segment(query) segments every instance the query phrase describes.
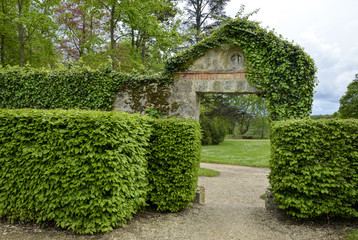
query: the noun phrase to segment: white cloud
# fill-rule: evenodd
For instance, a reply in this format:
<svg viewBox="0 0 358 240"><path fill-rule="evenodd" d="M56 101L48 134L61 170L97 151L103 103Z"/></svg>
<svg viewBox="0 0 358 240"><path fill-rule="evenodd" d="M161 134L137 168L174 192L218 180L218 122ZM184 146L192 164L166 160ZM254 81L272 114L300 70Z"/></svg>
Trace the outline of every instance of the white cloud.
<svg viewBox="0 0 358 240"><path fill-rule="evenodd" d="M251 19L259 21L263 27L268 26L289 40L293 40L304 48L305 50L314 60L318 69L317 75L319 83L315 90L313 109L313 114L331 114L338 110L339 104L339 100L346 90L347 86L353 79L358 70L358 18L355 16L358 8L358 1L354 0L302 0L298 1L276 0L266 1L268 0L232 0L228 6L227 13L231 16L235 15L241 4L246 5L246 13L253 11L255 9L260 8L260 11Z"/></svg>
<svg viewBox="0 0 358 240"><path fill-rule="evenodd" d="M321 98L319 99L314 99L313 108L312 110L313 114L318 115L331 114L334 112L327 112L326 110L327 108L332 109L337 109L338 111L339 106L339 102L336 101L336 99L329 99Z"/></svg>

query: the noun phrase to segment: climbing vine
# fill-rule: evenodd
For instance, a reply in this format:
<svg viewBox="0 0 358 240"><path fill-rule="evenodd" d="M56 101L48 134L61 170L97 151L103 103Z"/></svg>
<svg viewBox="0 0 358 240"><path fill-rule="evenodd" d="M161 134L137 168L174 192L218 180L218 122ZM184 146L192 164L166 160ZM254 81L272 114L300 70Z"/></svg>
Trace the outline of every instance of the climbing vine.
<svg viewBox="0 0 358 240"><path fill-rule="evenodd" d="M21 68L16 66L0 67L0 108L15 109L25 108L48 109L54 109L58 108L67 109L75 109L100 110L111 111L117 92L124 87L136 88L145 83L168 84L170 80L167 76L157 75L131 75L118 72L106 66L100 69L95 70L85 66L77 65L70 65L66 67L60 65L54 69L47 69L43 68L39 69L28 67Z"/></svg>
<svg viewBox="0 0 358 240"><path fill-rule="evenodd" d="M313 98L313 91L316 84L316 68L312 59L301 47L283 39L272 31L261 27L258 22L248 20L248 17L238 17L234 19L228 19L209 36L199 43L166 61L166 70L153 76L134 76L116 72L107 67L97 70L92 70L82 66L77 66L48 70L37 70L26 67L22 69L16 67L0 68L0 108L41 108L45 109L58 108L68 109L72 108L110 110L117 91L121 88L129 85L137 87L147 82L155 82L159 84L170 84L173 80L173 73L185 70L197 59L213 48L229 45L237 46L243 51L246 61L245 65L246 77L251 84L263 92L263 97L266 97L271 120L277 120L289 118L301 118L310 115Z"/></svg>
<svg viewBox="0 0 358 240"><path fill-rule="evenodd" d="M212 35L192 47L168 60L166 64L166 70L170 73L186 70L195 60L202 56L207 52L214 48L229 44L239 47L243 52L246 59L245 67L246 77L251 84L265 93L263 95L267 100L271 120L276 120L288 118L301 118L309 115L311 112L314 88L317 83L315 75L316 69L313 59L299 46L278 36L271 30L260 27L258 22L248 20L248 17L238 17L234 19L229 19L212 33Z"/></svg>

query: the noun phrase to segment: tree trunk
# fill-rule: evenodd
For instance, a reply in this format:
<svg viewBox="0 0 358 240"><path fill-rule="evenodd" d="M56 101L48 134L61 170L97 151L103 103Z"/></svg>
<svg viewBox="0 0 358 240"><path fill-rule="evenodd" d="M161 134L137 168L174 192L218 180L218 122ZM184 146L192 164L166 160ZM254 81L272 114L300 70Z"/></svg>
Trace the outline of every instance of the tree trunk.
<svg viewBox="0 0 358 240"><path fill-rule="evenodd" d="M4 52L5 42L5 34L4 32L1 36L0 45L1 43L0 49L1 47L1 51L0 53L1 57L0 62L1 60L1 65L4 66L5 62L5 55L4 57L5 51ZM6 15L5 6L3 0L2 3L2 9L1 9L3 14L4 14L5 17ZM5 18L3 18L3 19L3 23L2 23L5 30L6 22Z"/></svg>
<svg viewBox="0 0 358 240"><path fill-rule="evenodd" d="M111 43L110 48L111 46L111 51L112 67L115 68L119 65L118 64L116 58L114 54L115 54L114 49L115 51L116 43L114 34L115 28L115 10L116 6L114 2L111 9L110 26L110 39Z"/></svg>
<svg viewBox="0 0 358 240"><path fill-rule="evenodd" d="M133 28L131 30L131 46L134 47L135 45L135 34Z"/></svg>
<svg viewBox="0 0 358 240"><path fill-rule="evenodd" d="M199 6L199 3L198 3L196 11L196 37L195 35L196 39L196 43L200 42L201 40L200 36L199 38L201 31L200 31L201 29L201 3Z"/></svg>
<svg viewBox="0 0 358 240"><path fill-rule="evenodd" d="M24 48L24 27L22 22L20 21L18 25L18 31L20 47L20 66L23 67L25 63ZM19 20L22 16L22 9L24 0L18 0L18 14Z"/></svg>
<svg viewBox="0 0 358 240"><path fill-rule="evenodd" d="M142 47L141 51L142 63L145 64L146 50L146 41L144 38L143 41L141 48Z"/></svg>
<svg viewBox="0 0 358 240"><path fill-rule="evenodd" d="M1 39L0 41L1 47L0 45L1 50L0 54L1 56L1 60L0 58L1 64L3 67L5 64L5 59L4 54L5 54L4 50L5 40L5 35L1 35Z"/></svg>

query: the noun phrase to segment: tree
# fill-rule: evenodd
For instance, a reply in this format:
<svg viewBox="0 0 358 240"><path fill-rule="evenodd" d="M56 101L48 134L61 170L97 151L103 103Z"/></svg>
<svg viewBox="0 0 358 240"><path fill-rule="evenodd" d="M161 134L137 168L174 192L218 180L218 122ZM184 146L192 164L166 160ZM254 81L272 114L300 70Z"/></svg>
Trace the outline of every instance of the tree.
<svg viewBox="0 0 358 240"><path fill-rule="evenodd" d="M146 71L159 72L164 66L164 61L182 41L179 32L178 34L179 22L176 17L179 11L177 4L177 0L150 0L148 1L138 1L136 7L132 6L132 10L123 15L123 27L125 36L121 42L122 51L119 54L123 60L121 62L121 69L134 69L138 70L142 69ZM127 49L127 55L123 57L123 49Z"/></svg>
<svg viewBox="0 0 358 240"><path fill-rule="evenodd" d="M55 30L57 26L53 19L53 7L57 4L56 0L39 1L31 0L17 0L17 15L19 46L20 66L24 66L25 60L36 65L41 65L47 63L54 55L52 41L55 36ZM36 53L35 55L34 49L36 49ZM38 54L40 50L42 54Z"/></svg>
<svg viewBox="0 0 358 240"><path fill-rule="evenodd" d="M222 119L215 117L217 118L210 118L204 115L200 117L200 123L202 131L202 145L216 145L223 141L225 137L226 133L225 128L223 128L222 123Z"/></svg>
<svg viewBox="0 0 358 240"><path fill-rule="evenodd" d="M27 61L33 66L41 66L53 63L58 59L54 50L54 44L56 37L56 28L57 26L54 20L53 13L58 0L0 0L0 60L2 65L8 65L6 64L23 66Z"/></svg>
<svg viewBox="0 0 358 240"><path fill-rule="evenodd" d="M181 42L177 29L179 25L175 17L179 11L177 5L178 0L150 0L146 1L138 0L98 0L93 2L93 6L102 11L105 16L103 23L108 33L108 53L112 59L113 67L126 71L138 70L143 72L149 70L155 71L161 68L164 64L165 56L170 54L174 46Z"/></svg>
<svg viewBox="0 0 358 240"><path fill-rule="evenodd" d="M185 9L188 15L188 19L185 24L193 28L195 32L195 40L197 44L201 39L200 35L204 32L206 32L219 24L220 21L217 20L217 17L225 17L225 13L224 9L227 4L230 0L185 0L186 4Z"/></svg>
<svg viewBox="0 0 358 240"><path fill-rule="evenodd" d="M130 11L131 6L136 4L139 0L101 0L95 1L93 1L93 6L104 11L106 18L104 22L107 28L106 30L109 32L109 38L110 42L109 47L109 53L112 59L112 63L114 68L118 67L118 59L116 59L115 55L117 51L117 41L123 37L121 26L121 22L124 14L128 11Z"/></svg>
<svg viewBox="0 0 358 240"><path fill-rule="evenodd" d="M17 26L15 22L16 16L16 5L14 0L0 0L0 62L3 66L7 64L13 65L16 63L16 59L18 55L17 38Z"/></svg>
<svg viewBox="0 0 358 240"><path fill-rule="evenodd" d="M203 118L209 119L212 123L217 123L218 117L220 120L220 126L233 136L239 135L246 137L255 137L264 138L268 137L269 131L268 111L266 105L266 100L260 96L252 95L233 95L216 94L212 95L202 95L200 119ZM205 136L210 134L204 134Z"/></svg>
<svg viewBox="0 0 358 240"><path fill-rule="evenodd" d="M59 49L63 54L66 60L71 60L76 61L82 58L87 58L87 64L91 65L88 61L89 56L96 55L103 50L103 45L104 41L103 36L105 31L102 27L103 21L101 11L95 8L91 2L86 0L67 1L62 2L60 7L56 11L57 20L60 26L59 37L61 41Z"/></svg>
<svg viewBox="0 0 358 240"><path fill-rule="evenodd" d="M339 117L344 118L357 118L358 120L358 74L356 74L356 78L349 84L347 88L347 92L345 94L340 100L340 106L338 112Z"/></svg>

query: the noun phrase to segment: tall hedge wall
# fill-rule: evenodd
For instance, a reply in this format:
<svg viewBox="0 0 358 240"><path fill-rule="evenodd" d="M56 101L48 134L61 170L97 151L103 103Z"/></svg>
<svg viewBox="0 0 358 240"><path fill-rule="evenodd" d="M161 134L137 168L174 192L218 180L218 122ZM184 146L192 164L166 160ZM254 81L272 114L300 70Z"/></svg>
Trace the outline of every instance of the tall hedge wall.
<svg viewBox="0 0 358 240"><path fill-rule="evenodd" d="M42 222L52 220L59 226L80 233L92 233L109 231L114 227L121 225L149 201L161 211L178 211L188 206L194 197L197 184L200 148L200 127L197 121L172 118L168 119L155 119L139 115L132 115L124 113L74 110L36 110L32 109L10 110L0 109L0 216L15 220Z"/></svg>
<svg viewBox="0 0 358 240"><path fill-rule="evenodd" d="M43 69L12 67L0 68L0 108L15 109L25 108L46 109L57 109L55 108L68 109L104 110L108 111L111 110L116 94L124 84L133 84L133 86L139 85L145 82L156 82L160 83L169 81L166 77L158 76L137 76L120 73L110 69L92 70L86 67L80 66L75 66L71 68Z"/></svg>
<svg viewBox="0 0 358 240"><path fill-rule="evenodd" d="M288 214L300 218L310 218L324 216L358 217L358 120L322 120L316 121L305 119L303 120L294 120L275 122L272 125L271 134L272 156L270 164L271 170L269 177L275 201L279 204L280 208L286 209Z"/></svg>
<svg viewBox="0 0 358 240"><path fill-rule="evenodd" d="M122 225L145 204L148 188L146 156L151 132L151 128L146 119L140 116L114 112L51 110L53 111L33 110L0 110L0 217L40 222L51 220L55 221L58 226L80 233L88 233L109 231L116 226Z"/></svg>
<svg viewBox="0 0 358 240"><path fill-rule="evenodd" d="M149 172L149 180L152 188L149 197L149 201L156 206L157 210L162 211L168 211L173 212L181 210L190 205L191 200L195 197L195 191L197 186L201 144L201 136L200 127L198 121L171 118L167 119L160 119L154 122L153 126L154 130L151 139L151 153L148 160Z"/></svg>

